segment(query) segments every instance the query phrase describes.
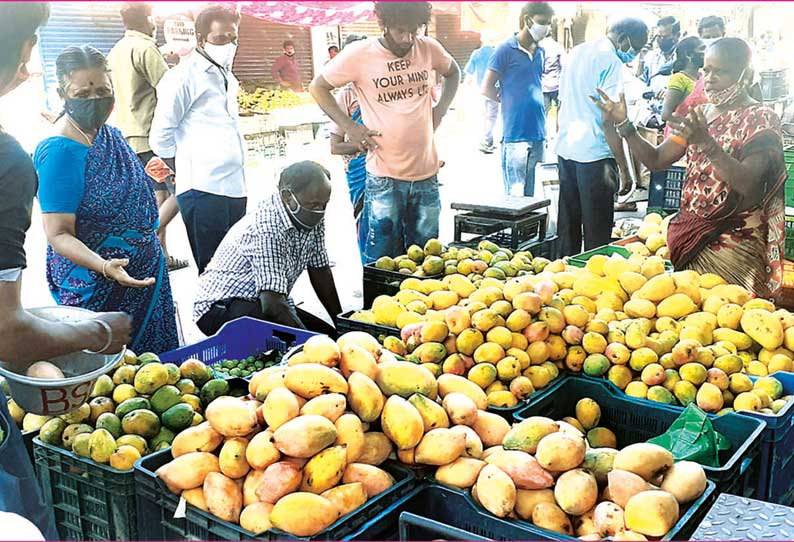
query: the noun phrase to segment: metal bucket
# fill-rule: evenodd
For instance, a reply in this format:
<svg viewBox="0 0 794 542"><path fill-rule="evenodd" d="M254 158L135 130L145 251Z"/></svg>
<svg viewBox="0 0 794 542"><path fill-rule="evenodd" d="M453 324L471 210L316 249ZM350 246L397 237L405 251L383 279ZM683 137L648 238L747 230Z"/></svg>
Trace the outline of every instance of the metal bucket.
<svg viewBox="0 0 794 542"><path fill-rule="evenodd" d="M774 101L784 97L788 94L787 70L771 70L759 73L762 97L764 101Z"/></svg>
<svg viewBox="0 0 794 542"><path fill-rule="evenodd" d="M83 351L57 357L47 360L60 368L67 378L54 380L33 378L11 371L9 364L0 361L0 375L5 377L13 399L23 410L39 415L57 416L75 409L87 401L98 377L111 371L123 359L124 349L120 352L112 355L94 354ZM94 318L96 313L80 308L64 306L31 309L27 311L38 317L55 322L69 322L74 323Z"/></svg>

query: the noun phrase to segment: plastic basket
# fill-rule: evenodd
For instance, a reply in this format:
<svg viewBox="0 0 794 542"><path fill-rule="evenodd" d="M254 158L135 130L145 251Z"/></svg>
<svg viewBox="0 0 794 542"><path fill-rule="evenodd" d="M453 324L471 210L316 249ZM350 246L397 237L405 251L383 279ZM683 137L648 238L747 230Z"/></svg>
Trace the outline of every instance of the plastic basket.
<svg viewBox="0 0 794 542"><path fill-rule="evenodd" d="M374 263L368 263L363 268L363 295L364 307L371 307L374 299L380 295L395 295L399 290L400 284L406 279L411 277L412 275L401 273L397 271L390 271L376 268ZM443 273L421 278L432 278L439 279L444 277Z"/></svg>
<svg viewBox="0 0 794 542"><path fill-rule="evenodd" d="M37 436L33 442L37 476L46 500L53 509L59 536L65 540L137 540L135 479L132 470L120 471L43 442Z"/></svg>
<svg viewBox="0 0 794 542"><path fill-rule="evenodd" d="M138 489L139 540L222 540L231 541L254 540L339 540L359 528L370 518L389 508L392 503L408 494L415 488L416 478L411 470L395 461L388 461L380 466L395 478L395 484L388 490L367 501L364 505L338 520L324 531L310 538L299 538L275 529L264 533L252 533L237 525L219 519L211 514L190 505L186 507L184 518L173 518L180 498L170 492L162 481L156 477L155 472L158 468L171 460L170 450L163 450L143 458L136 463L134 471L135 482Z"/></svg>
<svg viewBox="0 0 794 542"><path fill-rule="evenodd" d="M271 350L286 352L288 348L305 343L308 339L316 334L308 331L289 327L248 317L243 317L224 324L216 334L195 344L183 347L164 353L159 356L163 363L170 362L179 365L188 359L196 358L209 366L227 359L240 359Z"/></svg>
<svg viewBox="0 0 794 542"><path fill-rule="evenodd" d="M394 539L399 530L400 515L406 512L491 540L577 540L576 538L543 529L525 521L499 518L493 515L475 503L468 492L432 482L417 489L368 522L348 539L355 540L385 540ZM716 496L714 483L707 480L707 487L702 496L686 508L675 526L660 540L684 540L694 531Z"/></svg>
<svg viewBox="0 0 794 542"><path fill-rule="evenodd" d="M407 542L412 541L456 540L479 541L485 541L490 539L429 519L407 512L402 512L399 517L399 540Z"/></svg>
<svg viewBox="0 0 794 542"><path fill-rule="evenodd" d="M377 338L389 336L400 336L400 329L380 325L357 321L350 318L355 311L350 311L339 315L335 319L337 332L341 335L351 331L360 331L368 333Z"/></svg>
<svg viewBox="0 0 794 542"><path fill-rule="evenodd" d="M794 259L794 217L785 216L785 238L784 255L786 259ZM789 199L788 186L786 198ZM794 188L792 191L792 199L794 199ZM794 205L793 201L791 205Z"/></svg>
<svg viewBox="0 0 794 542"><path fill-rule="evenodd" d="M26 432L21 430L22 439L28 454L32 462L35 466L35 459L33 451L33 441L36 436L38 436L39 432L38 430L34 431L30 431Z"/></svg>
<svg viewBox="0 0 794 542"><path fill-rule="evenodd" d="M761 437L761 460L756 499L790 506L794 504L794 463L792 459L794 448L794 401L789 401L787 405L775 415L752 412L740 412L741 415L765 421L767 426ZM771 375L783 384L783 395L794 395L794 373L777 372ZM756 381L756 376L750 378Z"/></svg>
<svg viewBox="0 0 794 542"><path fill-rule="evenodd" d="M686 167L674 166L663 172L651 172L651 180L649 193L648 208L660 208L665 210L676 211L680 208L680 202L682 190L686 174Z"/></svg>
<svg viewBox="0 0 794 542"><path fill-rule="evenodd" d="M665 432L680 414L683 409L645 400L640 406L634 398L624 394L603 380L569 375L560 384L554 394L540 396L535 400L531 397L528 405L514 414L517 421L538 415L559 419L574 415L574 406L578 400L587 397L594 399L601 408L601 425L613 431L617 437L619 447L648 440ZM767 423L732 414L711 419L715 429L726 437L731 444L731 448L723 453L720 458L721 467L704 467L708 478L716 483L719 492L726 492L750 497L756 493L761 461L761 436Z"/></svg>

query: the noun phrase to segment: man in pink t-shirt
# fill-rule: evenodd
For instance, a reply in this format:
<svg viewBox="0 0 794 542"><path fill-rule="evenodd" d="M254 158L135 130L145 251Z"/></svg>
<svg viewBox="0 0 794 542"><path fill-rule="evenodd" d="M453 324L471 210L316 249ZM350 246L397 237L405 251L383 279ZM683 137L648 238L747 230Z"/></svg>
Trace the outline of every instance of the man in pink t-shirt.
<svg viewBox="0 0 794 542"><path fill-rule="evenodd" d="M459 66L435 39L420 35L431 18L430 2L375 2L375 12L384 35L353 43L327 64L310 86L310 91L320 106L362 152L367 152L366 168L367 172L363 223L367 225L365 260L371 262L381 257L403 254L411 244L422 245L429 239L438 236L438 216L440 209L437 176L440 164L432 136L457 92L460 75ZM358 97L363 123L356 123L337 104L330 91L352 82ZM444 78L443 91L437 104L433 106L431 94L436 72Z"/></svg>

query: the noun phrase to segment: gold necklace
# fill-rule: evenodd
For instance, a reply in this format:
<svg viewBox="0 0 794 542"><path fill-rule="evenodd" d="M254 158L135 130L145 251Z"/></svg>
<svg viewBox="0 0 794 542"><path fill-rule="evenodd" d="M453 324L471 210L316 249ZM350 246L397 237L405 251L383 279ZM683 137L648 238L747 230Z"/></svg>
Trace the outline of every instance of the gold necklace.
<svg viewBox="0 0 794 542"><path fill-rule="evenodd" d="M68 113L66 115L67 120L85 139L88 143L89 147L93 145L93 140L87 136L83 130L78 126L76 122L72 120Z"/></svg>

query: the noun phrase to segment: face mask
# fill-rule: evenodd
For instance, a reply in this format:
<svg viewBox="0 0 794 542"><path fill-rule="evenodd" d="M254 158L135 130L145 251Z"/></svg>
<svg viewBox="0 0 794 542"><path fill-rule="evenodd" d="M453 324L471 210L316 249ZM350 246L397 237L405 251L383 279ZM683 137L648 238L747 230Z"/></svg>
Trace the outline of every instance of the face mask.
<svg viewBox="0 0 794 542"><path fill-rule="evenodd" d="M629 50L624 52L620 48L616 48L616 52L618 57L624 64L628 64L632 62L638 54L631 45Z"/></svg>
<svg viewBox="0 0 794 542"><path fill-rule="evenodd" d="M664 53L668 53L672 52L675 47L676 43L675 39L671 37L667 38L659 38L659 44L660 48Z"/></svg>
<svg viewBox="0 0 794 542"><path fill-rule="evenodd" d="M745 85L744 81L745 71L743 70L737 82L725 89L718 91L714 91L704 90L709 103L717 107L723 107L731 104L741 97L744 93Z"/></svg>
<svg viewBox="0 0 794 542"><path fill-rule="evenodd" d="M691 57L691 61L698 69L703 68L704 64L704 54L696 54Z"/></svg>
<svg viewBox="0 0 794 542"><path fill-rule="evenodd" d="M713 43L717 41L722 38L708 38L706 39L702 39L701 41L705 44L706 48L710 47Z"/></svg>
<svg viewBox="0 0 794 542"><path fill-rule="evenodd" d="M530 27L529 32L532 38L535 42L539 42L547 36L551 25L543 25L535 23Z"/></svg>
<svg viewBox="0 0 794 542"><path fill-rule="evenodd" d="M86 99L84 98L69 98L65 99L65 111L74 122L81 128L85 130L97 130L105 123L113 108L114 104L114 96Z"/></svg>
<svg viewBox="0 0 794 542"><path fill-rule="evenodd" d="M303 208L298 200L291 191L287 191L290 197L295 203L296 209L292 210L289 205L285 205L288 212L295 223L304 230L310 230L314 228L324 219L325 211L319 211Z"/></svg>
<svg viewBox="0 0 794 542"><path fill-rule="evenodd" d="M232 66L235 55L236 55L237 45L233 43L228 43L224 45L215 45L208 42L204 44L204 52L218 64L226 69L230 69Z"/></svg>

